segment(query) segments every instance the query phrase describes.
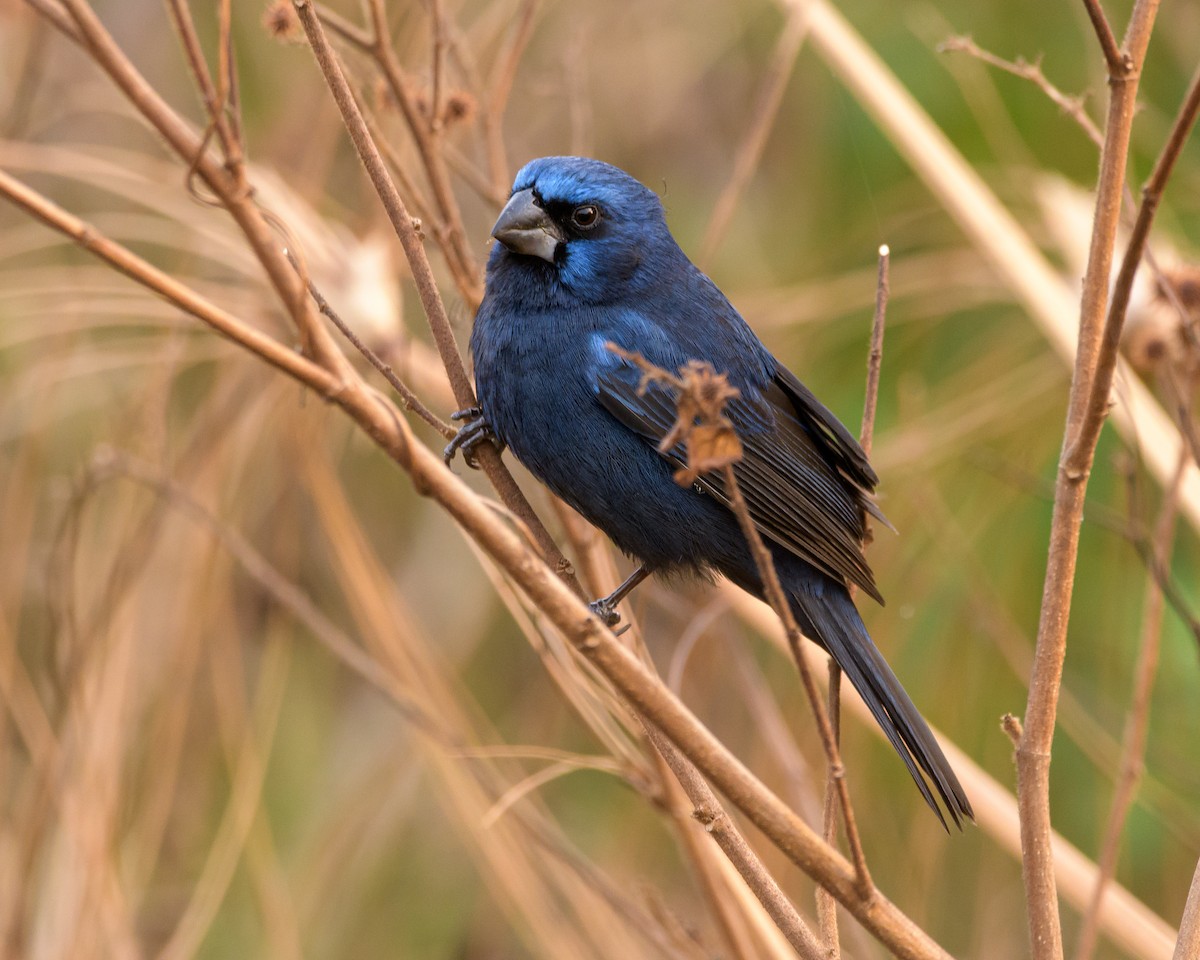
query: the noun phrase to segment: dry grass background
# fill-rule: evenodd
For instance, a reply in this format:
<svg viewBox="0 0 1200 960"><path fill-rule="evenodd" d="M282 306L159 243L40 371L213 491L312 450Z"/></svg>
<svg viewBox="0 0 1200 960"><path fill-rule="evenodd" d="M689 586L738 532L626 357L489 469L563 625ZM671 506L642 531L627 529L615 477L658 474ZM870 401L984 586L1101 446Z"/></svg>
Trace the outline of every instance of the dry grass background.
<svg viewBox="0 0 1200 960"><path fill-rule="evenodd" d="M0 937L6 957L502 957L781 956L741 906L722 918L705 893L720 884L688 849L706 840L646 756L639 727L506 578L338 412L7 206L0 215ZM897 538L882 532L870 553L889 606L864 608L868 624L924 715L1002 784L1013 785L1012 746L997 725L1002 712L1023 712L1069 372L984 255L972 245L774 4L702 2L576 4L538 3L502 124L509 172L530 156L577 151L615 161L662 191L673 229L775 350L847 423L858 421L878 244L891 244L893 289L874 457ZM91 64L19 3L0 5L0 164L239 316L286 339L285 318L227 215L188 196L184 174ZM401 258L305 45L270 38L257 3L233 5L244 120L260 200L299 242L317 287L441 416L454 409ZM843 10L1064 272L1073 265L1038 206L1036 183L1051 171L1091 186L1095 147L1032 86L934 47L958 31L1005 56L1044 54L1043 69L1065 90L1102 92L1104 75L1081 7L1025 2L959 6L855 0ZM1103 439L1085 523L1053 777L1056 829L1095 858L1116 779L1148 576L1129 534L1153 523L1163 494L1113 432ZM656 665L708 725L810 822L818 821L824 762L789 660L706 584L645 585L633 602ZM945 837L887 748L858 723L846 721L844 752L865 845L878 886L955 955L1004 959L1028 954L1019 863L983 829ZM1168 608L1141 787L1126 826L1116 878L1155 913L1176 926L1200 849L1200 667L1194 633ZM1164 8L1145 78L1131 169L1145 176L1192 68L1200 13L1186 4ZM164 8L140 2L96 4L105 23L170 103L203 122ZM483 76L506 51L521 3L444 3ZM1200 242L1200 156L1191 145L1169 190L1160 228L1184 254ZM780 110L723 231L711 219L777 66ZM401 61L420 78L429 67L429 16L420 3L392 11ZM1181 525L1169 571L1181 602L1200 610L1195 529ZM456 176L468 236L481 262L495 203ZM447 136L476 169L483 102L464 94L467 114ZM765 843L759 853L806 914L813 886ZM371 103L403 165L416 166L399 119L381 93ZM844 920L845 955L882 958L884 951ZM216 36L210 5L195 5L205 43ZM357 81L374 91L369 64L348 54ZM451 312L464 342L470 313L459 303ZM525 476L542 516L556 515ZM1097 957L1128 955L1103 939ZM1080 914L1064 911L1069 944Z"/></svg>

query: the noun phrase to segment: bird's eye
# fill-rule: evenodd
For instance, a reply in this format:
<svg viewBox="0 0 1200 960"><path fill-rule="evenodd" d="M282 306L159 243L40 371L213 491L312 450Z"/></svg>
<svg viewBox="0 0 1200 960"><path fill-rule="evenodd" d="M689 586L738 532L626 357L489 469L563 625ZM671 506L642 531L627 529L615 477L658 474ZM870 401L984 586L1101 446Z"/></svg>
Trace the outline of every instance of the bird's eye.
<svg viewBox="0 0 1200 960"><path fill-rule="evenodd" d="M572 213L572 221L575 226L582 229L588 229L594 226L598 222L600 215L599 208L593 204L586 204L576 208Z"/></svg>

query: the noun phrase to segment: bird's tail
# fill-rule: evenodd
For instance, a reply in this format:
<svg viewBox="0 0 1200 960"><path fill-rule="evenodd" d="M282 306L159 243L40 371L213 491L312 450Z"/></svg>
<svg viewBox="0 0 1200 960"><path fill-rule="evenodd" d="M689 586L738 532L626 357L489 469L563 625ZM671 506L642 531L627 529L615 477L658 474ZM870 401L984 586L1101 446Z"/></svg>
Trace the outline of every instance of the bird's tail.
<svg viewBox="0 0 1200 960"><path fill-rule="evenodd" d="M825 580L811 593L801 588L801 594L792 598L794 611L805 633L822 644L841 667L906 765L926 801L946 827L945 816L931 789L935 790L956 826L961 828L963 817L973 819L971 806L954 772L925 721L872 641L853 602L844 588Z"/></svg>

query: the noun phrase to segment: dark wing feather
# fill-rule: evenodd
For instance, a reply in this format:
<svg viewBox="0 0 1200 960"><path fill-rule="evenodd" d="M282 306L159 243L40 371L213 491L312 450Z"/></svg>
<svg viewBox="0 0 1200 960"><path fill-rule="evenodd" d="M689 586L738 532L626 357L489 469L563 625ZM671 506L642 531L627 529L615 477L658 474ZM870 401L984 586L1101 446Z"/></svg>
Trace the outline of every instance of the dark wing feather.
<svg viewBox="0 0 1200 960"><path fill-rule="evenodd" d="M878 484L878 478L868 461L866 455L857 441L844 426L793 373L781 364L777 364L773 385L786 395L795 411L817 435L821 444L847 478L866 492L872 492Z"/></svg>
<svg viewBox="0 0 1200 960"><path fill-rule="evenodd" d="M762 534L829 575L862 588L869 596L882 601L860 547L865 528L864 514L875 479L863 453L843 427L790 373L787 381L773 383L760 399L744 394L725 408L743 443L743 457L733 469L754 523ZM640 393L640 371L619 360L596 371L596 389L601 404L624 425L657 445L675 423L675 397L669 388L653 384ZM728 507L729 497L722 474L714 472L699 477L698 487ZM683 466L687 452L681 443L664 454L670 461Z"/></svg>

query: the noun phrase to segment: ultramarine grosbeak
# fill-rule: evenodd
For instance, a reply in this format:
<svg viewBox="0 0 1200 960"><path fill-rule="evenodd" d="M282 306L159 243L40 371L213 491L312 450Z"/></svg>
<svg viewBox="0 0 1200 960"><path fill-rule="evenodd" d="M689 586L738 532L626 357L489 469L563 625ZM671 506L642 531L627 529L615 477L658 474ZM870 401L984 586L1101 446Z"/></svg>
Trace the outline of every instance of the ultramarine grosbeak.
<svg viewBox="0 0 1200 960"><path fill-rule="evenodd" d="M701 474L692 486L677 485L673 475L687 459L681 444L661 454L657 447L675 423L675 395L670 385L643 383L642 370L607 347L610 342L672 372L694 359L708 362L741 392L725 409L744 446L733 471L757 528L769 544L783 586L802 631L830 652L871 710L932 808L946 824L935 791L955 825L973 814L967 797L925 722L874 645L849 594L851 584L882 603L861 547L877 477L853 436L765 346L711 280L689 261L670 233L657 194L614 166L590 159L550 156L530 162L517 174L510 199L495 224L483 299L471 338L480 407L455 415L470 420L447 450L447 458L482 441L509 447L530 472L642 564L616 593L592 605L611 624L615 605L649 573L718 572L758 598L764 596L760 575L738 524L721 471Z"/></svg>

